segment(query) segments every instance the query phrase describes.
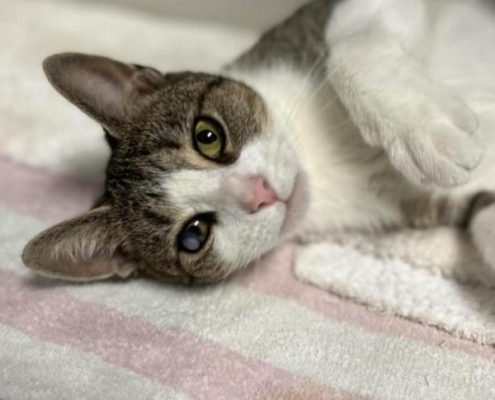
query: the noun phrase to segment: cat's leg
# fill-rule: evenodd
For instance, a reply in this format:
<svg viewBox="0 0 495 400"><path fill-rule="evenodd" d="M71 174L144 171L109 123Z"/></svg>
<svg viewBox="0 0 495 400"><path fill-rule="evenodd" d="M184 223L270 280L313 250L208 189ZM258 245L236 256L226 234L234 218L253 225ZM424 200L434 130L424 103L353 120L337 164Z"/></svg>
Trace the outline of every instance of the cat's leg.
<svg viewBox="0 0 495 400"><path fill-rule="evenodd" d="M426 228L441 225L451 225L467 231L471 236L474 244L478 249L484 260L487 264L495 268L495 191L484 191L469 195L442 195L426 194L403 201L401 205L402 214L407 225L414 228Z"/></svg>
<svg viewBox="0 0 495 400"><path fill-rule="evenodd" d="M474 213L470 222L469 229L472 239L486 263L494 268L495 268L495 194L492 194L490 203L481 208L475 213Z"/></svg>
<svg viewBox="0 0 495 400"><path fill-rule="evenodd" d="M373 146L382 147L387 153L393 166L415 183L431 183L443 186L455 186L466 182L469 178L469 172L480 162L482 150L475 134L478 127L476 116L461 98L446 85L431 79L421 61L420 50L427 40L430 19L427 13L431 11L422 0L375 0L368 2L346 0L335 12L327 27L327 38L330 48L328 63L329 78L342 102L346 106L351 118L360 130L366 142Z"/></svg>
<svg viewBox="0 0 495 400"><path fill-rule="evenodd" d="M428 228L441 225L448 226L452 226L469 231L473 227L473 222L478 215L487 208L495 207L495 191L481 191L473 194L441 194L429 193L419 194L400 201L400 208L404 224L411 228ZM495 233L495 224L493 227Z"/></svg>

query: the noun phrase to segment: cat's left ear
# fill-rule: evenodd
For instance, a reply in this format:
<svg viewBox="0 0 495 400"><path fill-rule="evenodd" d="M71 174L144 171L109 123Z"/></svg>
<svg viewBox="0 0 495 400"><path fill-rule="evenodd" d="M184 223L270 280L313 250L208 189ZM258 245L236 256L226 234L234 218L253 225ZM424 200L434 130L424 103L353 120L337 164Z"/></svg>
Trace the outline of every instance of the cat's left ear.
<svg viewBox="0 0 495 400"><path fill-rule="evenodd" d="M63 53L50 56L43 63L44 70L50 82L62 95L115 134L115 129L132 119L146 103L150 95L163 85L165 81L164 75L154 69L131 64L127 64L104 57L75 53Z"/></svg>
<svg viewBox="0 0 495 400"><path fill-rule="evenodd" d="M137 265L125 257L121 249L125 235L120 229L113 213L112 207L105 205L92 210L82 215L49 228L32 239L25 247L22 256L25 265L36 273L51 277L79 281L87 281L104 279L116 276L123 278L130 276L137 270Z"/></svg>

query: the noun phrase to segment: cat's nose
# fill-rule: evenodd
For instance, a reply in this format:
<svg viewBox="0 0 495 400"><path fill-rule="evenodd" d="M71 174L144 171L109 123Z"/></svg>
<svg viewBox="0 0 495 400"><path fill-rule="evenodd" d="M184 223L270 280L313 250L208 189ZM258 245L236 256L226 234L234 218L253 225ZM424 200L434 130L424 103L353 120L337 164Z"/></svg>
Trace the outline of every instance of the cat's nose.
<svg viewBox="0 0 495 400"><path fill-rule="evenodd" d="M231 202L245 210L251 213L255 213L264 207L269 206L279 201L277 193L263 176L259 175L243 175L235 174L227 177L222 182L219 193L223 201Z"/></svg>
<svg viewBox="0 0 495 400"><path fill-rule="evenodd" d="M262 176L257 175L249 177L250 190L251 192L248 198L243 203L244 206L249 212L254 213L258 211L262 208L271 205L275 203L279 200L276 192Z"/></svg>

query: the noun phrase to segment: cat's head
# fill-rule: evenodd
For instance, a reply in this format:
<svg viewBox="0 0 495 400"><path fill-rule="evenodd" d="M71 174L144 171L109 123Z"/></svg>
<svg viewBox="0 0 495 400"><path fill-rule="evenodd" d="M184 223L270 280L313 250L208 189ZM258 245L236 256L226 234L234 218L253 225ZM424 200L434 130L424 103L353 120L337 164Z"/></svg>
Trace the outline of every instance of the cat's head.
<svg viewBox="0 0 495 400"><path fill-rule="evenodd" d="M121 63L107 58L77 54L60 54L48 58L44 64L45 73L58 91L101 124L110 136L112 154L108 164L105 195L100 205L85 214L51 228L31 240L24 250L23 259L26 265L39 273L69 279L100 279L115 275L126 276L137 270L142 270L155 277L183 282L199 281L203 282L216 281L245 266L292 234L304 214L307 202L305 177L299 166L296 155L285 135L286 122L268 107L260 95L244 84L224 77L190 72L163 74L151 68Z"/></svg>

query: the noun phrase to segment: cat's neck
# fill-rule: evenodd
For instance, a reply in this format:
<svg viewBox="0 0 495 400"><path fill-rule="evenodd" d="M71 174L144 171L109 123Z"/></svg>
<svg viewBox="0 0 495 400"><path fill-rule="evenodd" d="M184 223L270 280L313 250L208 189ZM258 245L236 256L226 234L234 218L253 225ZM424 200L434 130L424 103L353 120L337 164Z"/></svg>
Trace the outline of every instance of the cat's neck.
<svg viewBox="0 0 495 400"><path fill-rule="evenodd" d="M379 152L365 144L328 82L316 73L305 75L289 67L281 65L277 67L255 69L249 72L232 70L229 75L249 85L262 95L272 115L283 120L284 134L294 147L302 167L308 177L311 198L310 207L304 230L315 232L325 232L332 230L352 229L356 227L374 229L396 224L400 219L397 209L378 194L383 188L373 188L373 177L383 174L391 174L390 180L395 178L383 156Z"/></svg>

